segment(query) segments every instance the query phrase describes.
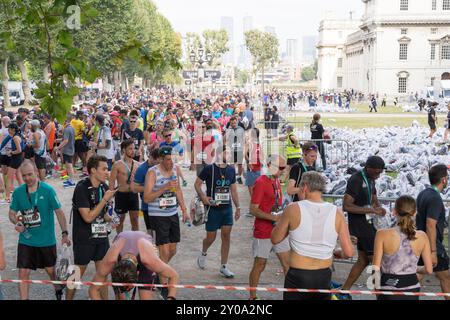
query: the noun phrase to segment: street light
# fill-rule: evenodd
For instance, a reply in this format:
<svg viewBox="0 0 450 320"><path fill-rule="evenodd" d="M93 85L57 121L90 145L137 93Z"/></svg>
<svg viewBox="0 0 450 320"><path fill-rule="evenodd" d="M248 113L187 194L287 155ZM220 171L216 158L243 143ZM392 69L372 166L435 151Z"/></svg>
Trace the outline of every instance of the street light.
<svg viewBox="0 0 450 320"><path fill-rule="evenodd" d="M214 55L208 50L205 51L205 49L201 43L200 46L195 50L193 49L190 51L189 58L195 69L196 67L198 75L197 81L198 79L198 83L202 82L203 77L204 79L204 74L200 72L200 70L204 70L203 65L206 63L211 66L214 59Z"/></svg>

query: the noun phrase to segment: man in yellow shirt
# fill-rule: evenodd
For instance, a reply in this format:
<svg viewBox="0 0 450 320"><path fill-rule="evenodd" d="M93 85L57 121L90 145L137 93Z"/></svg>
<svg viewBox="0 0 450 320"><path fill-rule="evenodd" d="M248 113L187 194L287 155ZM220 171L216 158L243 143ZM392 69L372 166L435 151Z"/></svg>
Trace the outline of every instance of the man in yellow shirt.
<svg viewBox="0 0 450 320"><path fill-rule="evenodd" d="M88 144L84 141L83 137L85 130L85 123L83 122L83 118L84 114L83 111L76 111L76 119L71 120L71 125L74 129L75 133L75 151L74 160L73 164L76 165L79 156L80 160L81 159L83 167L83 172L87 172L86 161L88 148Z"/></svg>

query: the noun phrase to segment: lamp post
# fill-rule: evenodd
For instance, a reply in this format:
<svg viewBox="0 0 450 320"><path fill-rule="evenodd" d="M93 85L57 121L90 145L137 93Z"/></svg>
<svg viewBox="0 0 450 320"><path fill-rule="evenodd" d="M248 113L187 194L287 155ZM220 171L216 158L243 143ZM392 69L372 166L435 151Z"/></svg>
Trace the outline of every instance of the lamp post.
<svg viewBox="0 0 450 320"><path fill-rule="evenodd" d="M207 63L211 66L214 58L213 54L207 50L204 49L203 45L200 45L197 49L196 51L192 49L189 56L191 62L196 69L197 69L198 73L197 83L201 83L203 81L204 77L204 70L203 66L206 62Z"/></svg>

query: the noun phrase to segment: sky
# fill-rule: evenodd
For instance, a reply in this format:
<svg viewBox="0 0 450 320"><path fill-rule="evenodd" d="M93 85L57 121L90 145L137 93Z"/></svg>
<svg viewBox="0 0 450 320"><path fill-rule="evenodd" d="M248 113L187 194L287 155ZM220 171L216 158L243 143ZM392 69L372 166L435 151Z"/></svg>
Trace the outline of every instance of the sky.
<svg viewBox="0 0 450 320"><path fill-rule="evenodd" d="M184 35L187 32L201 32L206 29L219 29L221 16L229 16L234 18L235 45L243 44L243 17L248 15L253 17L254 28L263 28L267 26L274 26L280 41L281 49L285 49L286 38L299 39L304 36L318 35L319 24L326 12L330 12L337 18L346 18L350 17L350 11L354 11L353 18L360 18L364 9L364 3L360 0L225 0L152 0L164 16L169 19L174 29Z"/></svg>

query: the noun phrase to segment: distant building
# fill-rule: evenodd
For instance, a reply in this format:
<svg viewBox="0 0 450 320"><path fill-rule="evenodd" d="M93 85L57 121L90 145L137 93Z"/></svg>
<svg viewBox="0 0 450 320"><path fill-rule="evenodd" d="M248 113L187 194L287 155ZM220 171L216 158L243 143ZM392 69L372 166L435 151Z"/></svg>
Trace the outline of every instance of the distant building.
<svg viewBox="0 0 450 320"><path fill-rule="evenodd" d="M318 39L317 36L306 36L302 37L302 62L305 62L310 63L314 62L317 57L316 48Z"/></svg>
<svg viewBox="0 0 450 320"><path fill-rule="evenodd" d="M231 17L221 17L221 29L223 29L228 32L227 33L229 38L228 44L229 48L229 51L223 55L222 60L223 63L227 65L234 65L235 63L235 52L234 31L234 19Z"/></svg>
<svg viewBox="0 0 450 320"><path fill-rule="evenodd" d="M365 14L361 20L325 20L321 22L319 31L320 37L318 46L319 58L319 86L322 91L333 89L354 89L366 94L375 93L382 95L386 94L390 97L405 97L416 92L421 93L427 87L431 87L450 77L450 0L403 0L399 1L385 0L364 0L365 6Z"/></svg>
<svg viewBox="0 0 450 320"><path fill-rule="evenodd" d="M264 31L269 33L276 37L277 36L276 32L276 28L272 26L265 26L264 29Z"/></svg>
<svg viewBox="0 0 450 320"><path fill-rule="evenodd" d="M250 53L245 44L245 33L253 29L253 17L249 16L245 16L243 20L243 31L244 43L240 46L238 62L238 67L246 69L251 68L252 64L252 58Z"/></svg>
<svg viewBox="0 0 450 320"><path fill-rule="evenodd" d="M290 62L290 64L295 65L300 63L301 57L299 51L299 43L298 39L287 39L286 44L286 56L281 58L283 59L281 60L286 60Z"/></svg>

